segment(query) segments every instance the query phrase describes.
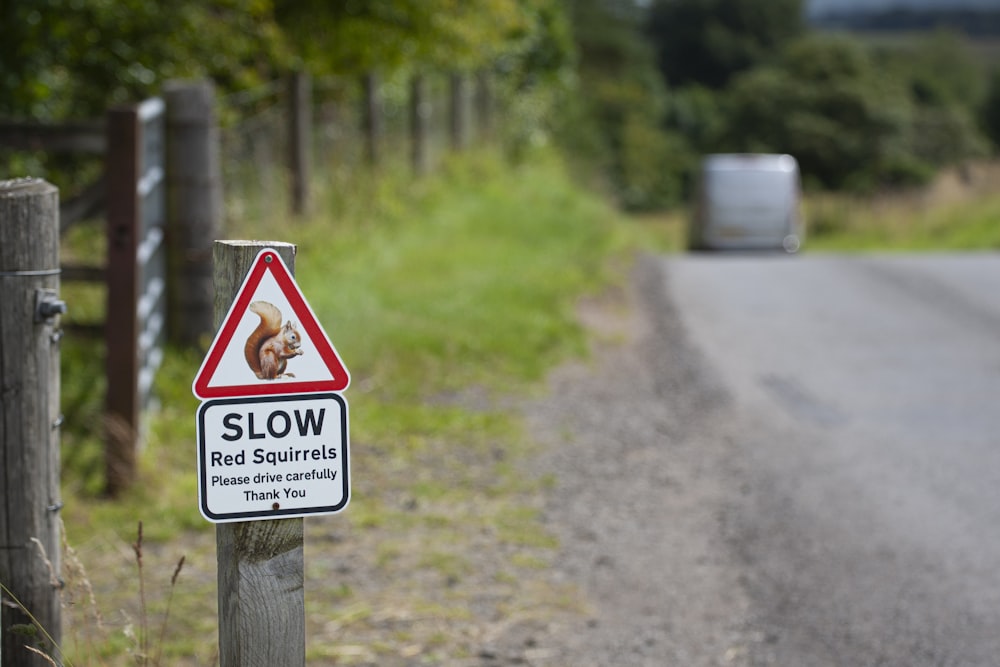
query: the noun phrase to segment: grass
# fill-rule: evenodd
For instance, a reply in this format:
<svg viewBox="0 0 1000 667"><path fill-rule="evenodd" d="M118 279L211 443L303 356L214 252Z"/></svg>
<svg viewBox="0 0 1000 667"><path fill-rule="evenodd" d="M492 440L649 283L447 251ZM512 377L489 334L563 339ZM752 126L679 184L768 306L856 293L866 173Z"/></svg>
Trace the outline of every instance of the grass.
<svg viewBox="0 0 1000 667"><path fill-rule="evenodd" d="M1000 164L968 165L964 170L943 172L928 190L887 194L870 199L862 199L840 195L814 195L807 199L806 210L809 232L806 246L808 250L833 251L875 251L994 250L1000 246Z"/></svg>
<svg viewBox="0 0 1000 667"><path fill-rule="evenodd" d="M537 498L553 481L526 474L523 463L532 448L531 438L505 404L540 391L545 373L563 360L584 357L587 347L574 310L578 298L624 279L619 269L635 249L669 249L671 241L664 224L625 220L598 198L579 189L550 155L512 166L493 156L481 154L449 162L437 176L417 181L391 175L357 174L348 188L321 184L314 214L307 220L249 219L229 221L228 238L269 238L298 244L297 281L353 376L346 394L351 409L352 503L344 515L307 520L306 584L310 659L344 662L424 651L440 658L468 654L473 637L454 628L482 622L467 606L487 589L496 614L517 615L519 610L575 607L565 587L548 587L538 579L557 544L538 519ZM216 656L214 530L198 514L194 417L198 404L189 391L203 352L170 349L155 384L162 408L150 422L137 485L116 503L102 498L100 415L103 392L101 343L69 332L63 346L64 486L66 538L81 566L70 572L102 608L99 616L80 603L67 608L66 650L72 664L212 664ZM102 318L100 295L66 284L70 322ZM75 231L64 254L82 258L100 258L99 226ZM143 521L141 581L136 568L134 526ZM407 641L404 649L384 630L388 625ZM169 616L169 628L155 622Z"/></svg>
<svg viewBox="0 0 1000 667"><path fill-rule="evenodd" d="M682 213L626 219L570 181L558 161L544 155L512 167L493 156L479 154L450 162L434 177L416 181L396 175L355 174L348 182L319 183L315 213L304 221L262 218L231 220L225 233L230 238L269 238L298 244L297 281L350 371L352 502L345 514L306 521L307 652L311 663L438 662L474 653L480 625L547 614L576 613L585 606L570 585L544 579L558 544L540 520L539 499L555 480L525 469L534 443L509 405L543 390L545 373L563 360L583 358L588 348L574 309L581 297L624 281L623 268L636 250L675 251L684 247ZM101 344L69 331L63 345L63 408L64 518L72 558L65 559L69 598L63 648L76 665L116 665L134 662L142 645L162 664L214 664L217 637L214 530L198 513L194 416L198 405L189 388L204 352L170 349L156 382L162 408L149 424L138 484L116 503L102 499L100 423L103 390ZM1000 203L989 187L974 195L925 201L897 196L875 202L836 198L809 198L810 250L958 247L998 247ZM70 320L93 321L102 317L100 295L66 284ZM75 231L65 252L80 258L100 258L99 226ZM144 521L142 596L133 548L136 522ZM248 203L241 211L267 210ZM152 627L139 631L144 616Z"/></svg>

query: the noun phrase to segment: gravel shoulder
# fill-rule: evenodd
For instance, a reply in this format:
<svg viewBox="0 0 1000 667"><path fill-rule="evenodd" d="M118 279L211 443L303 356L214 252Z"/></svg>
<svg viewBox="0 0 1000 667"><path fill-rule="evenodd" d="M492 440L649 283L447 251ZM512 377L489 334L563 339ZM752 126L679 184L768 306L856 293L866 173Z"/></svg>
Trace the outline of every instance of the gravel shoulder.
<svg viewBox="0 0 1000 667"><path fill-rule="evenodd" d="M549 394L523 406L530 430L543 446L534 466L556 480L544 504L544 522L559 537L560 549L551 577L579 585L588 610L579 618L558 621L521 636L509 632L503 639L510 662L537 665L617 666L674 665L749 665L754 644L763 640L751 630L749 597L745 589L729 523L741 493L740 471L735 462L734 444L718 417L724 413L727 397L687 338L667 295L662 261L649 257L639 261L628 286L581 304L581 317L592 336L594 350L588 363L565 366L552 375Z"/></svg>

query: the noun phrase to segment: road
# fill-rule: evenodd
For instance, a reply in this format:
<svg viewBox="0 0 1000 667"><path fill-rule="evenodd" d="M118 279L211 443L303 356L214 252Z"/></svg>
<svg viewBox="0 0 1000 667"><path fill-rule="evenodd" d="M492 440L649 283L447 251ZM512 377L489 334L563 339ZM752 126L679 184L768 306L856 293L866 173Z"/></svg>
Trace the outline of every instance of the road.
<svg viewBox="0 0 1000 667"><path fill-rule="evenodd" d="M757 640L745 645L745 664L794 666L865 665L1000 665L1000 256L992 254L905 256L805 255L794 257L771 255L687 255L661 260L662 287L692 351L700 357L700 374L726 398L710 404L714 437L728 442L727 464L740 487L728 504L724 528L747 599L747 620Z"/></svg>

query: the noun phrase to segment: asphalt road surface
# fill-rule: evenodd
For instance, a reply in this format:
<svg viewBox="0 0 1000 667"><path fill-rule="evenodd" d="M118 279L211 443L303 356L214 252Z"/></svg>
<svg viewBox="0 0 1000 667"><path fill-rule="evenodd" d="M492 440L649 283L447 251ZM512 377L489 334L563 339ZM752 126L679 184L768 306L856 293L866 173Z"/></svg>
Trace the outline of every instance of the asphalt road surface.
<svg viewBox="0 0 1000 667"><path fill-rule="evenodd" d="M745 618L754 639L730 656L752 665L822 666L835 665L977 666L1000 665L1000 256L992 254L843 256L807 254L795 257L772 255L692 255L667 258L660 265L662 288L702 369L725 398L712 405L715 437L728 441L727 458L741 487L729 504L725 530L747 600Z"/></svg>

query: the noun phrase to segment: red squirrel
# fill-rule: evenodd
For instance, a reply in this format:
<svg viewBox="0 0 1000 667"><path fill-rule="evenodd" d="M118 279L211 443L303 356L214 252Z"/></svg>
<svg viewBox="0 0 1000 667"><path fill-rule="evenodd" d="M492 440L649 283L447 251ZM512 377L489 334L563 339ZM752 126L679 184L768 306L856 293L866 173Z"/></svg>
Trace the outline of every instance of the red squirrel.
<svg viewBox="0 0 1000 667"><path fill-rule="evenodd" d="M290 373L286 373L287 360L303 354L301 347L301 335L293 323L289 321L282 325L282 314L272 303L257 301L250 304L249 310L260 317L260 322L248 339L245 346L245 356L247 363L258 379L271 380L284 376L295 377Z"/></svg>

